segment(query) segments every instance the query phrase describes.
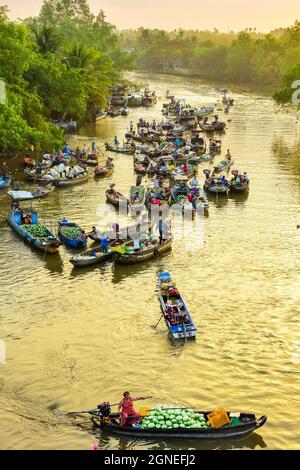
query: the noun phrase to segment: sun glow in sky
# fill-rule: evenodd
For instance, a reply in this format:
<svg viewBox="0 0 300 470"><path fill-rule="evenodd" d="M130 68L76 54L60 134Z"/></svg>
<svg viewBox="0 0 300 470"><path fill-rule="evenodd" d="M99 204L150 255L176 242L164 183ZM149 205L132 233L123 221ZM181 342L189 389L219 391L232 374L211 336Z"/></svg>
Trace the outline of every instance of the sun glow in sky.
<svg viewBox="0 0 300 470"><path fill-rule="evenodd" d="M256 27L258 31L266 32L281 26L285 27L294 23L296 19L300 17L299 0L174 0L88 0L94 14L101 9L105 11L108 20L116 25L119 29L136 28L142 26L152 28L162 28L170 30L180 27L184 29L211 29L215 27L221 31L227 31L231 30L238 31L248 27ZM6 4L10 10L12 19L23 18L38 14L42 0L0 0L1 5Z"/></svg>

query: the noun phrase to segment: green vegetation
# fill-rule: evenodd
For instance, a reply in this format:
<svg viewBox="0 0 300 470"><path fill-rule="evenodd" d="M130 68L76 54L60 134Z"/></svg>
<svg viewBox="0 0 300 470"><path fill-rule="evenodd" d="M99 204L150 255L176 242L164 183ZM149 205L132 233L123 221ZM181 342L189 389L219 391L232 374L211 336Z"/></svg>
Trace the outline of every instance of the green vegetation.
<svg viewBox="0 0 300 470"><path fill-rule="evenodd" d="M131 67L132 57L124 52L120 44L119 36L114 26L107 22L102 11L95 17L90 11L87 0L45 0L39 16L35 18L29 18L21 24L9 22L7 15L7 7L0 6L0 79L6 84L6 101L0 105L0 154L4 155L26 149L33 145L36 150L47 148L51 150L60 146L63 141L63 131L52 123L52 119L63 120L71 119L81 121L94 118L98 109L106 103L106 97L109 93L109 87L122 79L122 71Z"/></svg>
<svg viewBox="0 0 300 470"><path fill-rule="evenodd" d="M279 29L267 34L257 33L255 29L249 28L239 33L221 33L217 30L211 31L178 31L168 32L156 29L152 30L141 28L136 31L123 31L122 36L124 47L129 50L134 50L136 65L139 69L155 71L178 72L185 69L204 78L213 79L218 81L260 85L269 85L280 88L273 97L280 103L291 102L292 93L296 91L290 87L295 80L300 80L300 22L297 21L294 26L284 29Z"/></svg>

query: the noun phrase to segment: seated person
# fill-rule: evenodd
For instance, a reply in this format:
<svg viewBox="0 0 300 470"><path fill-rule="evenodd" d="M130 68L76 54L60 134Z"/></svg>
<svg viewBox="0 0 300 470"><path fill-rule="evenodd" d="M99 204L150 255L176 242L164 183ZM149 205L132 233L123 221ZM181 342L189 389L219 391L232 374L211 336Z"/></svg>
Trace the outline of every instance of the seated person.
<svg viewBox="0 0 300 470"><path fill-rule="evenodd" d="M32 219L28 213L25 213L23 217L23 223L27 225L30 225L32 223Z"/></svg>

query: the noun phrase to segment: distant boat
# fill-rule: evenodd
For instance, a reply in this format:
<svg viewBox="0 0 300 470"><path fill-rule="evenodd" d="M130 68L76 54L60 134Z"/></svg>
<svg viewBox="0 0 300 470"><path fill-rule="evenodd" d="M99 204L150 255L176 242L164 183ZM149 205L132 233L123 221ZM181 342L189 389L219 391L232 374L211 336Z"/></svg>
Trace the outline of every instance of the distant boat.
<svg viewBox="0 0 300 470"><path fill-rule="evenodd" d="M97 122L106 118L107 117L107 113L105 112L99 112L96 116L96 122Z"/></svg>
<svg viewBox="0 0 300 470"><path fill-rule="evenodd" d="M11 183L11 177L9 176L4 176L0 177L0 189L3 189L9 187Z"/></svg>

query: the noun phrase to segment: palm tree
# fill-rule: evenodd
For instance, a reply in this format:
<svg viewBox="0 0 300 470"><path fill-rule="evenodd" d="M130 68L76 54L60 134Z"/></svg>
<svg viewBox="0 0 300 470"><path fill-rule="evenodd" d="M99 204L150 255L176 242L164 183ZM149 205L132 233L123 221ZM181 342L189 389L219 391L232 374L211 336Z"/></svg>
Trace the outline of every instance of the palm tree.
<svg viewBox="0 0 300 470"><path fill-rule="evenodd" d="M54 28L51 26L44 25L39 28L34 28L33 31L37 45L38 45L39 50L42 54L46 54L51 52L53 53L57 51L59 44L59 39Z"/></svg>
<svg viewBox="0 0 300 470"><path fill-rule="evenodd" d="M95 58L95 54L93 50L89 48L85 45L83 43L75 42L68 51L67 54L66 61L69 68L73 68L84 69L88 68L89 65L91 65Z"/></svg>

